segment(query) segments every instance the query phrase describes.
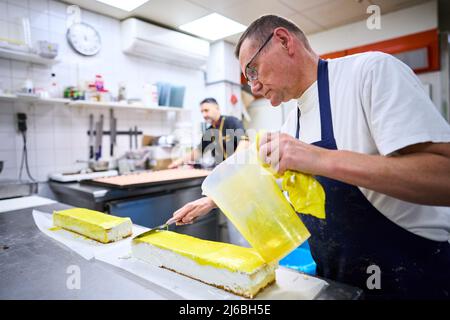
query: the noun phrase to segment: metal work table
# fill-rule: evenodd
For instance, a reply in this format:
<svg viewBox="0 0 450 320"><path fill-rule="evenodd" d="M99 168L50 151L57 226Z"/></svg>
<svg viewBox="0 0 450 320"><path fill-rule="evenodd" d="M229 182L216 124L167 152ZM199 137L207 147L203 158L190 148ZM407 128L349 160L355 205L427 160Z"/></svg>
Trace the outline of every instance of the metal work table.
<svg viewBox="0 0 450 320"><path fill-rule="evenodd" d="M176 190L200 187L205 177L202 177L156 184L148 187L133 188L127 189L111 188L80 183L76 182L72 183L64 183L52 181L47 182L50 188L60 202L68 203L72 205L80 206L97 210L102 210L103 203L113 200L123 199L161 193L169 193Z"/></svg>
<svg viewBox="0 0 450 320"><path fill-rule="evenodd" d="M127 272L96 260L88 261L58 242L50 238L40 231L35 224L32 215L33 207L9 212L0 213L0 299L181 299L183 298L166 289L147 281ZM360 299L363 292L359 289L327 280L331 284L317 296L317 300L332 299ZM69 276L68 267L75 265L80 268L81 282L81 288L72 290L67 288L66 283ZM70 208L67 204L56 203L35 208L45 212Z"/></svg>

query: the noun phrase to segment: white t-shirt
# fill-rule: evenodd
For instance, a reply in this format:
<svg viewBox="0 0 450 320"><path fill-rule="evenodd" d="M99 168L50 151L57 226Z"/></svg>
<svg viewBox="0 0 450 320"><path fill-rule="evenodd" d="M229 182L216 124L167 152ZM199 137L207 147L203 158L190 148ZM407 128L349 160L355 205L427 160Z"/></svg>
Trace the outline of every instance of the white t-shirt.
<svg viewBox="0 0 450 320"><path fill-rule="evenodd" d="M420 81L408 66L392 56L378 52L371 52L328 60L330 99L334 135L338 149L373 155L389 155L406 146L424 142L450 142L450 126L438 112L424 90ZM450 207L424 206L402 201L389 196L360 187L362 192L375 208L396 224L420 236L437 241L450 241ZM317 81L298 99L298 105L301 111L300 124L300 141L311 143L321 140L320 114ZM281 130L295 137L298 110L294 109L289 115Z"/></svg>

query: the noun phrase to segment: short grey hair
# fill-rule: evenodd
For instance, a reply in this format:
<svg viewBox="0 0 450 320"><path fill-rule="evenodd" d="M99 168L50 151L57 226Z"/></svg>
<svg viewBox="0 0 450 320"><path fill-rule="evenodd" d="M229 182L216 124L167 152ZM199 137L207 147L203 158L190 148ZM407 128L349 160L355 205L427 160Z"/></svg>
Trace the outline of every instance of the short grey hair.
<svg viewBox="0 0 450 320"><path fill-rule="evenodd" d="M310 48L308 41L302 30L293 22L287 19L280 16L274 15L264 15L259 18L250 24L250 25L246 30L241 36L236 46L235 50L235 54L236 58L239 58L240 49L244 40L248 39L256 40L257 42L262 44L270 35L273 30L278 27L284 27L289 31L295 34L305 45L307 49L311 49Z"/></svg>

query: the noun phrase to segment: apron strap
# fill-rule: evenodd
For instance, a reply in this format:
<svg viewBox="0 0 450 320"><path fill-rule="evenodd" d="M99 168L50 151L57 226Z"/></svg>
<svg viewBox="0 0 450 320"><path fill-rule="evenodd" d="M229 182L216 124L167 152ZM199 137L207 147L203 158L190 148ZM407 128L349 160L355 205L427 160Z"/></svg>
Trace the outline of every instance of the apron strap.
<svg viewBox="0 0 450 320"><path fill-rule="evenodd" d="M335 145L334 138L331 110L329 90L328 61L319 59L317 80L318 84L318 89L319 103L320 113L321 135L321 141L331 142ZM300 122L301 112L299 107L297 107L297 115L296 138L299 139L300 127Z"/></svg>

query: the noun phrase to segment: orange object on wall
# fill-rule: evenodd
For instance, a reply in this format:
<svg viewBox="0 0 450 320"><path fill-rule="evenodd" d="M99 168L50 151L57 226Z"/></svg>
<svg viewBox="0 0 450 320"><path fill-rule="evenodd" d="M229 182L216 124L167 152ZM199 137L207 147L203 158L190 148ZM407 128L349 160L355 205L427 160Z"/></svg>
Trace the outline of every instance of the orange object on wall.
<svg viewBox="0 0 450 320"><path fill-rule="evenodd" d="M420 73L434 71L438 71L440 67L439 40L439 36L437 28L432 30L426 31L413 34L366 45L321 55L323 59L343 57L343 56L370 51L379 51L391 54L396 54L415 50L425 48L427 49L428 59L428 67L414 70L416 73Z"/></svg>

